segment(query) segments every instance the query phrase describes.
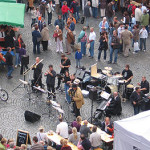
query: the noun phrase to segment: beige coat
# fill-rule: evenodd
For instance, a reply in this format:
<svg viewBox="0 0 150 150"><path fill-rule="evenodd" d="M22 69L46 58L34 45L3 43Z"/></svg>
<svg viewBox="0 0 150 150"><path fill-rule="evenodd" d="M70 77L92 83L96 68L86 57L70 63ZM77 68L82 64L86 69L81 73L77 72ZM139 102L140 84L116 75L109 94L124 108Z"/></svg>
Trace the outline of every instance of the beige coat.
<svg viewBox="0 0 150 150"><path fill-rule="evenodd" d="M55 38L55 42L56 42L58 37L60 41L64 40L63 39L62 32L60 28L57 33L57 30L56 30L53 32L59 34L57 35L59 36Z"/></svg>
<svg viewBox="0 0 150 150"><path fill-rule="evenodd" d="M46 27L44 27L41 32L42 40L43 41L48 41L49 39L49 29Z"/></svg>
<svg viewBox="0 0 150 150"><path fill-rule="evenodd" d="M33 0L28 0L29 4L29 7L33 7Z"/></svg>
<svg viewBox="0 0 150 150"><path fill-rule="evenodd" d="M127 45L131 43L131 38L132 40L133 35L130 31L126 30L122 32L121 35L121 39L122 39L124 44L128 44Z"/></svg>
<svg viewBox="0 0 150 150"><path fill-rule="evenodd" d="M80 88L78 86L77 89L75 93L75 97L74 95L73 99L76 103L77 108L80 109L84 103L84 100L82 92Z"/></svg>

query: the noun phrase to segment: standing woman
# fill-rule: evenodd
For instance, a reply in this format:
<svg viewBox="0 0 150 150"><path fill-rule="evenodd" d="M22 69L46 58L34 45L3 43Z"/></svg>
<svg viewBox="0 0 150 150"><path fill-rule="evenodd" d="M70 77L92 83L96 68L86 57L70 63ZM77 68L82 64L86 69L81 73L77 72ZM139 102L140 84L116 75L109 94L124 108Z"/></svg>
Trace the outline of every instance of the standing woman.
<svg viewBox="0 0 150 150"><path fill-rule="evenodd" d="M106 7L106 0L100 0L100 13L102 18L105 17Z"/></svg>
<svg viewBox="0 0 150 150"><path fill-rule="evenodd" d="M43 51L48 50L48 46L49 34L49 30L46 26L46 24L44 24L44 27L41 32L42 40Z"/></svg>
<svg viewBox="0 0 150 150"><path fill-rule="evenodd" d="M19 54L19 48L20 50L23 43L24 43L22 39L22 35L20 34L18 34L17 39L15 42L16 58L15 61L15 67L16 69L18 65L21 66Z"/></svg>
<svg viewBox="0 0 150 150"><path fill-rule="evenodd" d="M28 0L26 11L27 13L30 8L30 12L33 7L33 0Z"/></svg>
<svg viewBox="0 0 150 150"><path fill-rule="evenodd" d="M38 22L38 19L41 15L39 9L39 7L37 7L36 10L36 22Z"/></svg>
<svg viewBox="0 0 150 150"><path fill-rule="evenodd" d="M104 60L106 60L106 55L107 57L106 51L108 48L108 37L106 32L103 32L100 38L99 42L100 42L99 48L98 51L99 49L98 57L98 61L100 61L101 56L101 52L104 51Z"/></svg>
<svg viewBox="0 0 150 150"><path fill-rule="evenodd" d="M56 25L56 30L54 32L53 37L55 38L56 46L56 52L58 53L59 52L63 53L63 48L62 44L63 38L61 28L60 30L58 25Z"/></svg>
<svg viewBox="0 0 150 150"><path fill-rule="evenodd" d="M103 20L99 23L99 27L100 35L101 37L101 33L105 31L108 32L108 29L109 25L107 21L106 17L103 17Z"/></svg>

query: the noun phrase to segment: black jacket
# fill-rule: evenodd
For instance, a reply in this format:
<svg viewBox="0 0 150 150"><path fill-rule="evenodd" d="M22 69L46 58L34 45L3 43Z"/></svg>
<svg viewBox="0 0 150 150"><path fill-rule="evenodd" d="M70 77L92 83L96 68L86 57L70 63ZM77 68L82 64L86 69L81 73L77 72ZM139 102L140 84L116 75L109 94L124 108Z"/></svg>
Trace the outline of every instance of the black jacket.
<svg viewBox="0 0 150 150"><path fill-rule="evenodd" d="M43 65L44 64L40 63L35 67L37 68L33 68L31 69L35 71L34 72L33 77L37 79L38 78L42 78L42 71Z"/></svg>
<svg viewBox="0 0 150 150"><path fill-rule="evenodd" d="M45 75L47 76L46 83L49 85L55 85L55 81L56 73L53 69L51 73L54 75L52 76L49 74Z"/></svg>
<svg viewBox="0 0 150 150"><path fill-rule="evenodd" d="M102 131L104 131L108 134L111 135L113 134L107 129L106 132L105 129L105 122L102 123L102 129L101 127ZM110 122L110 124L106 127L113 128L112 126L112 122Z"/></svg>
<svg viewBox="0 0 150 150"><path fill-rule="evenodd" d="M13 64L13 57L10 52L7 52L5 56L6 60L6 64L9 66L12 66Z"/></svg>

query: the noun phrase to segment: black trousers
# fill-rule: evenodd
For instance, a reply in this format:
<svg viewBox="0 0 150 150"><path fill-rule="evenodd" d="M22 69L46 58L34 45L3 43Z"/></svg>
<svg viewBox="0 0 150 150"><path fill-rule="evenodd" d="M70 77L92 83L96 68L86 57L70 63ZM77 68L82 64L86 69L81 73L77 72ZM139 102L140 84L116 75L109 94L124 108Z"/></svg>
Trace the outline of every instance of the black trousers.
<svg viewBox="0 0 150 150"><path fill-rule="evenodd" d="M38 85L39 86L42 88L42 78L41 77L39 78L34 78L34 86Z"/></svg>
<svg viewBox="0 0 150 150"><path fill-rule="evenodd" d="M20 74L22 75L23 74L24 68L28 69L28 66L27 65L23 65L21 64Z"/></svg>
<svg viewBox="0 0 150 150"><path fill-rule="evenodd" d="M29 3L28 1L26 11L27 13L30 8L30 12L32 8L33 7L29 7Z"/></svg>
<svg viewBox="0 0 150 150"><path fill-rule="evenodd" d="M80 109L78 109L75 102L73 104L73 112L74 112L76 117L80 116Z"/></svg>
<svg viewBox="0 0 150 150"><path fill-rule="evenodd" d="M55 95L55 89L54 85L48 84L47 85L47 89L48 91L53 93L53 95L54 93L53 98L57 97ZM48 97L51 96L50 92L49 94L48 92Z"/></svg>
<svg viewBox="0 0 150 150"><path fill-rule="evenodd" d="M43 51L48 50L48 41L42 41Z"/></svg>

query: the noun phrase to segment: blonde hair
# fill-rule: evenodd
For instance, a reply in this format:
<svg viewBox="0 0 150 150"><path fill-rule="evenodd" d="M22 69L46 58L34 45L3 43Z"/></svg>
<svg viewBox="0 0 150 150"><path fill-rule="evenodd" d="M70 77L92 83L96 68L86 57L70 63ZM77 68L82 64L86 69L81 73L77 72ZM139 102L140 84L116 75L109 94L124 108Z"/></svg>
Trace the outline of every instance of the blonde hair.
<svg viewBox="0 0 150 150"><path fill-rule="evenodd" d="M73 135L76 140L77 138L77 129L74 127L73 126L72 131Z"/></svg>
<svg viewBox="0 0 150 150"><path fill-rule="evenodd" d="M78 116L76 119L76 121L80 124L82 120L81 116Z"/></svg>
<svg viewBox="0 0 150 150"><path fill-rule="evenodd" d="M50 145L49 147L48 145L47 150L53 150L53 149Z"/></svg>
<svg viewBox="0 0 150 150"><path fill-rule="evenodd" d="M25 150L27 149L27 146L25 144L21 144L21 148L23 148Z"/></svg>
<svg viewBox="0 0 150 150"><path fill-rule="evenodd" d="M65 138L63 141L63 146L66 146L68 142Z"/></svg>

